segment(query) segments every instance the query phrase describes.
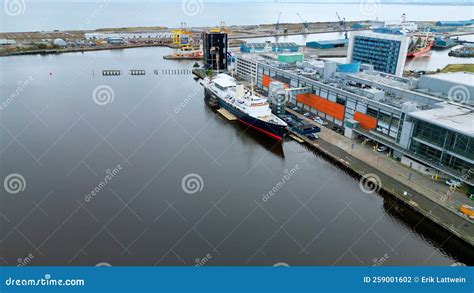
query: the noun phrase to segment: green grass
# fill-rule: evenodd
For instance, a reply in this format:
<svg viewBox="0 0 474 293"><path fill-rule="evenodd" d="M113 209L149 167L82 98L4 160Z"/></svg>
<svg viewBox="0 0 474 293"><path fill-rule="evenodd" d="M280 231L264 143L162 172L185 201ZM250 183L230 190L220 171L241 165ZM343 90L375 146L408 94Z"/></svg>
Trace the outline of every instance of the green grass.
<svg viewBox="0 0 474 293"><path fill-rule="evenodd" d="M444 68L440 71L444 73L453 72L469 72L474 73L474 64L452 64L448 65Z"/></svg>

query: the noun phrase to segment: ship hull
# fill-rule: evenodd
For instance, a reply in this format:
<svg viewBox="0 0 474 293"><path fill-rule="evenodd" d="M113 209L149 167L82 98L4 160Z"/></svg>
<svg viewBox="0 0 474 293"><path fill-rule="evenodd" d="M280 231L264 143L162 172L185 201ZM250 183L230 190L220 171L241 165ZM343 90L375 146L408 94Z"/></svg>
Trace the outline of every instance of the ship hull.
<svg viewBox="0 0 474 293"><path fill-rule="evenodd" d="M407 56L409 58L417 57L419 56L427 53L430 52L434 44L432 43L429 44L429 45L418 51L408 53Z"/></svg>
<svg viewBox="0 0 474 293"><path fill-rule="evenodd" d="M234 106L229 104L222 99L207 88L205 90L206 98L217 99L219 107L226 109L228 111L235 116L240 123L273 139L281 142L288 132L287 127L267 122L251 116Z"/></svg>

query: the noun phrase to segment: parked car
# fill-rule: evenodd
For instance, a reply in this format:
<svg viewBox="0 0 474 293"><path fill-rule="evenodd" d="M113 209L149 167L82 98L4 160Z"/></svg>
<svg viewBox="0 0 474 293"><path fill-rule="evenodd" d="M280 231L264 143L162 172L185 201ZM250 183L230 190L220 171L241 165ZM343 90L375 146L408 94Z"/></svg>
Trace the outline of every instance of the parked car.
<svg viewBox="0 0 474 293"><path fill-rule="evenodd" d="M461 187L462 183L459 181L455 179L449 179L444 183L449 186L453 188L457 188Z"/></svg>
<svg viewBox="0 0 474 293"><path fill-rule="evenodd" d="M302 115L307 118L308 118L312 115L308 112L307 112Z"/></svg>
<svg viewBox="0 0 474 293"><path fill-rule="evenodd" d="M334 130L336 132L340 134L343 134L343 130L340 128L336 126L335 126L331 129Z"/></svg>
<svg viewBox="0 0 474 293"><path fill-rule="evenodd" d="M323 125L328 125L328 122L324 121L322 118L318 117L317 116L314 120L315 122L319 124L325 126Z"/></svg>
<svg viewBox="0 0 474 293"><path fill-rule="evenodd" d="M293 111L299 111L300 109L300 108L296 106L291 108Z"/></svg>
<svg viewBox="0 0 474 293"><path fill-rule="evenodd" d="M309 139L313 141L319 139L319 136L317 134L311 133L312 134L308 134L307 137Z"/></svg>
<svg viewBox="0 0 474 293"><path fill-rule="evenodd" d="M388 147L383 145L379 145L377 148L377 151L381 153L386 152L388 149Z"/></svg>

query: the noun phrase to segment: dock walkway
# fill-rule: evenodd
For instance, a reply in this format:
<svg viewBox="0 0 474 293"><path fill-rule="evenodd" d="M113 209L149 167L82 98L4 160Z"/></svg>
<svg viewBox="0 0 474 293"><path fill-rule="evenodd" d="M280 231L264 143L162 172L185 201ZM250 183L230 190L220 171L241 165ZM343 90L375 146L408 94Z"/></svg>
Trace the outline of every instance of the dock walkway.
<svg viewBox="0 0 474 293"><path fill-rule="evenodd" d="M221 114L223 116L228 120L230 121L234 121L238 118L231 113L225 109L223 108L221 108L216 111Z"/></svg>
<svg viewBox="0 0 474 293"><path fill-rule="evenodd" d="M473 205L472 201L463 193L456 191L449 196L446 195L449 187L445 186L444 182L436 181L403 165L384 154L378 153L368 146L356 142L325 127L321 127L321 132L317 134L320 138L318 142L313 142L303 136L293 133L306 142L362 176L369 173L373 173L379 176L381 180L381 188L412 207L420 213L456 235L468 243L474 246L474 222L458 212L461 204ZM287 108L288 112L310 123L319 125L296 112Z"/></svg>

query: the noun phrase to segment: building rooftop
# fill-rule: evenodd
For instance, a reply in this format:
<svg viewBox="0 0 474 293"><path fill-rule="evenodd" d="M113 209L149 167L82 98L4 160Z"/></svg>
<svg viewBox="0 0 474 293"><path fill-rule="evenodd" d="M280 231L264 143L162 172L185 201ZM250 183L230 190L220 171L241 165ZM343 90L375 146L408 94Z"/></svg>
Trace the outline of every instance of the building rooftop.
<svg viewBox="0 0 474 293"><path fill-rule="evenodd" d="M410 116L420 120L424 121L440 126L444 128L448 128L457 132L470 136L474 135L474 109L471 107L454 104L444 102L436 105L441 107L423 111L417 111L409 113Z"/></svg>
<svg viewBox="0 0 474 293"><path fill-rule="evenodd" d="M322 44L345 44L349 42L349 40L347 39L335 39L333 40L328 40L312 41L307 43L307 44L312 43L324 45Z"/></svg>
<svg viewBox="0 0 474 293"><path fill-rule="evenodd" d="M273 43L269 42L265 42L263 43L243 43L242 45L247 47L251 47L257 49L265 48L266 46L282 48L293 47L299 47L296 43L292 42Z"/></svg>
<svg viewBox="0 0 474 293"><path fill-rule="evenodd" d="M444 81L448 81L454 83L458 85L463 85L471 87L474 85L474 75L473 73L463 72L454 72L452 73L442 73L431 75L426 75L421 78L423 79L427 79L427 78L443 80Z"/></svg>

